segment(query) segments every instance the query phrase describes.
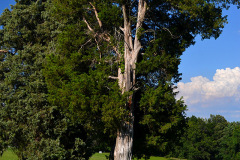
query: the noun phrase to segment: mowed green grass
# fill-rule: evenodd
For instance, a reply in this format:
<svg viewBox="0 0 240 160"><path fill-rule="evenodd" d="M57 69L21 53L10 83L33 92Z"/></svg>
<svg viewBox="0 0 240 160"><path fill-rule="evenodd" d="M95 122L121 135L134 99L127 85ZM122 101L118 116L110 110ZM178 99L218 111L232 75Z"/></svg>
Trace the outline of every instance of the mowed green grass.
<svg viewBox="0 0 240 160"><path fill-rule="evenodd" d="M9 150L5 151L2 156L1 158L0 156L0 160L18 160L18 158L10 148ZM105 153L99 154L101 153L96 153L89 159L92 160L107 160L106 157L107 155L108 157L109 153ZM153 157L153 156L149 159L152 160L181 160L179 159L169 159L162 157ZM138 159L133 159L136 160ZM144 160L143 158L142 160Z"/></svg>
<svg viewBox="0 0 240 160"><path fill-rule="evenodd" d="M100 153L102 154L98 153L96 153L89 159L92 160L107 160L106 157L107 155L108 157L109 153ZM150 156L150 160L182 160L184 159L171 158L157 157L152 156L151 158ZM133 160L138 160L136 159L135 159ZM142 159L140 160L145 160L143 159Z"/></svg>
<svg viewBox="0 0 240 160"><path fill-rule="evenodd" d="M10 149L6 150L0 158L0 160L18 160L18 158L16 154Z"/></svg>

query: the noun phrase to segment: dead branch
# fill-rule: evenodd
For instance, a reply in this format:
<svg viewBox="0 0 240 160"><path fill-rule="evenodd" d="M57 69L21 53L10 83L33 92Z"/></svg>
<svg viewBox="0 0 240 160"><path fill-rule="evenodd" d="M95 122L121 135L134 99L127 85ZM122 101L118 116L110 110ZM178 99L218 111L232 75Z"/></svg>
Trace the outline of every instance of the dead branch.
<svg viewBox="0 0 240 160"><path fill-rule="evenodd" d="M163 27L163 30L168 31L173 39L176 39L180 37L181 36L177 36L173 35L171 31L167 28Z"/></svg>
<svg viewBox="0 0 240 160"><path fill-rule="evenodd" d="M97 39L95 37L95 41L97 45L98 50L100 51L100 49Z"/></svg>
<svg viewBox="0 0 240 160"><path fill-rule="evenodd" d="M85 17L83 17L83 20L86 24L88 28L92 33L93 31L94 37L94 41L96 42L98 50L100 51L99 42L101 42L101 40L103 40L110 43L111 45L111 38L109 34L110 33L102 32L104 33L96 32L95 32L93 28L90 26ZM88 3L92 6L97 20L100 28L102 28L102 23L100 19L99 20L99 16L95 6L90 2ZM119 55L120 55L116 46L113 46L113 50ZM82 45L80 49L88 43L92 41L90 40L89 40L83 45ZM101 58L101 52L100 54L100 60Z"/></svg>
<svg viewBox="0 0 240 160"><path fill-rule="evenodd" d="M149 30L144 31L144 33L153 32L154 34L154 39L155 41L155 37L156 33L155 30L151 29L147 29Z"/></svg>
<svg viewBox="0 0 240 160"><path fill-rule="evenodd" d="M108 78L116 80L118 80L118 77L110 76Z"/></svg>
<svg viewBox="0 0 240 160"><path fill-rule="evenodd" d="M91 39L90 38L87 42L82 45L81 46L79 50L81 49L90 42L93 40Z"/></svg>
<svg viewBox="0 0 240 160"><path fill-rule="evenodd" d="M125 29L121 27L119 27L122 32L125 32Z"/></svg>
<svg viewBox="0 0 240 160"><path fill-rule="evenodd" d="M0 53L8 53L8 51L4 50L0 50Z"/></svg>
<svg viewBox="0 0 240 160"><path fill-rule="evenodd" d="M86 20L84 16L83 18L84 23L85 22L87 26L90 31L94 31L90 26L88 22Z"/></svg>
<svg viewBox="0 0 240 160"><path fill-rule="evenodd" d="M100 28L102 28L102 23L100 19L99 20L99 16L95 7L91 2L89 2L92 7L93 7L95 14L96 17Z"/></svg>

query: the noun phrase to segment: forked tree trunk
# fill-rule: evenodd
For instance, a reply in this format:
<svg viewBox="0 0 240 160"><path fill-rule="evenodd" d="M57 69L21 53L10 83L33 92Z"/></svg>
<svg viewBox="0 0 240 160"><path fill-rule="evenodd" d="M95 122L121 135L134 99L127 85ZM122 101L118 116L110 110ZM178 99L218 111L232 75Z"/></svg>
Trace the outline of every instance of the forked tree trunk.
<svg viewBox="0 0 240 160"><path fill-rule="evenodd" d="M146 0L139 0L138 5L138 13L137 17L136 32L134 37L132 35L130 15L131 6L122 5L122 9L124 21L124 28L120 28L124 34L124 66L125 64L124 73L119 67L118 72L118 77L113 77L118 80L119 86L122 91L122 94L129 91L133 90L135 83L135 73L137 58L142 46L141 45L139 38L137 35L138 31L141 27L144 19L147 8ZM114 152L114 160L131 160L132 156L133 137L134 127L134 102L133 104L134 96L130 95L124 107L129 110L129 115L125 115L127 120L123 120L121 125L117 132L116 144ZM89 30L95 36L94 38L98 48L100 50L97 39L102 39L110 43L110 38L108 34L96 32L90 25L87 21L83 15L83 21L87 26ZM102 28L102 23L99 17L96 7L90 2L89 3L93 9L98 23L100 28ZM112 48L115 50L119 57L121 56L116 46ZM133 37L135 38L133 42Z"/></svg>
<svg viewBox="0 0 240 160"><path fill-rule="evenodd" d="M147 7L147 4L145 0L139 0L138 7L138 15L137 20L135 38L133 43L133 40L131 28L132 23L131 25L130 15L128 15L129 11L124 4L122 7L124 22L124 28L120 28L124 33L124 55L125 69L123 74L120 68L119 68L118 72L118 76L119 86L122 90L122 94L123 93L133 90L135 83L135 73L137 58L141 48L142 47L138 36L137 35L138 29L141 28L145 15ZM126 121L123 121L122 124L117 133L116 143L114 153L114 160L131 160L132 156L133 137L134 129L134 96L130 95L127 102L125 107L129 110L129 114Z"/></svg>

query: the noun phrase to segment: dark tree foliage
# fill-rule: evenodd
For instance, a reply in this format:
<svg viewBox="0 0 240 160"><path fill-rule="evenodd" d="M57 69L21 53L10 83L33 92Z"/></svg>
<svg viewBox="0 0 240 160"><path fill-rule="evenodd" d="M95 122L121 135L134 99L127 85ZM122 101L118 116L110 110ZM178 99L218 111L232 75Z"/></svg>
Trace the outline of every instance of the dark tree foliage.
<svg viewBox="0 0 240 160"><path fill-rule="evenodd" d="M220 147L220 152L218 158L224 160L230 159L234 159L235 160L240 159L240 123L238 122L231 122L233 123L229 123L225 128L223 132L223 136L221 139L219 149Z"/></svg>
<svg viewBox="0 0 240 160"><path fill-rule="evenodd" d="M0 47L6 52L1 52L0 73L1 77L0 81L0 100L1 104L0 113L0 145L1 153L10 146L20 159L46 159L57 160L64 159L66 160L88 158L94 150L90 149L92 144L86 133L83 129L82 124L76 123L73 124L70 119L60 112L57 106L51 106L48 102L48 93L47 88L43 74L43 65L45 61L46 54L55 48L53 42L58 33L57 29L64 25L57 22L51 15L53 6L50 0L21 0L12 6L11 10L6 9L0 17L0 24L2 28L0 31Z"/></svg>
<svg viewBox="0 0 240 160"><path fill-rule="evenodd" d="M217 4L222 6L222 7L227 9L232 5L237 5L238 9L240 6L240 1L238 0L207 0L209 1Z"/></svg>
<svg viewBox="0 0 240 160"><path fill-rule="evenodd" d="M198 118L194 116L188 118L188 124L183 135L180 139L179 143L172 144L176 147L169 156L177 157L181 158L185 158L189 160L225 160L232 159L236 160L240 158L240 145L239 147L240 139L239 135L240 131L240 126L239 122L227 122L223 116L217 115L210 115L210 118L206 119Z"/></svg>

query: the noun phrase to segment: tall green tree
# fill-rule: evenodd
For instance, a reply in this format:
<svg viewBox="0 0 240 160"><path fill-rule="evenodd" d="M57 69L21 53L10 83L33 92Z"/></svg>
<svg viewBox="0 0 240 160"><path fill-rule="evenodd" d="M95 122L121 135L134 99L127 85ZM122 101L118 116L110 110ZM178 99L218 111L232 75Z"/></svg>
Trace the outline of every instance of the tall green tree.
<svg viewBox="0 0 240 160"><path fill-rule="evenodd" d="M97 135L111 135L116 138L114 153L114 160L132 159L133 140L138 144L134 147L144 148L141 154L135 153L140 156L162 150L167 147L167 135L171 135L173 129L183 122L186 107L181 100L176 101L173 83L180 81L180 74L177 67L180 63L180 57L186 48L194 44L194 37L200 34L203 39L213 37L217 39L226 20L222 15L222 9L215 4L204 0L137 0L108 0L104 1L96 0L92 1L80 0L54 0L56 9L55 16L59 22L67 22L68 26L65 26L58 38L56 51L49 55L45 70L49 93L49 100L54 105L60 106L61 110L75 122L81 123L90 137L100 137Z"/></svg>
<svg viewBox="0 0 240 160"><path fill-rule="evenodd" d="M210 153L211 156L210 159L222 159L219 156L221 146L220 144L224 135L224 131L226 127L229 123L223 116L217 115L210 115L210 117L207 122L207 126L209 131L209 135L207 135L211 138L212 144L212 149Z"/></svg>
<svg viewBox="0 0 240 160"><path fill-rule="evenodd" d="M227 159L231 159L235 156L237 152L230 151L230 144L232 145L231 147L234 148L237 142L238 137L232 137L233 129L231 123L227 122L223 116L217 115L210 115L210 118L206 119L198 118L194 116L188 118L187 126L184 133L180 139L179 142L174 144L175 148L171 156L182 158L185 158L191 160L222 160L223 158ZM236 139L230 141L231 138ZM236 143L235 144L233 145L232 141ZM238 131L236 129L236 134ZM227 149L228 144L229 148ZM226 150L225 152L222 150Z"/></svg>
<svg viewBox="0 0 240 160"><path fill-rule="evenodd" d="M187 126L184 133L178 142L174 144L174 148L171 153L170 156L181 158L185 158L191 160L226 160L231 159L238 160L240 157L240 145L239 147L240 137L239 135L240 131L240 122L227 122L223 116L217 115L210 115L210 118L206 119L198 118L194 116L187 118Z"/></svg>
<svg viewBox="0 0 240 160"><path fill-rule="evenodd" d="M47 88L43 74L43 67L45 59L47 53L51 52L55 49L53 41L58 33L57 29L64 25L64 23L58 23L51 14L54 7L51 0L21 0L16 2L9 11L7 8L0 17L0 23L1 27L0 32L1 59L0 66L0 73L1 77L0 81L0 129L1 153L10 146L12 147L20 159L49 159L53 160L68 159L79 159L88 158L93 150L89 149L92 143L88 138L81 124L72 123L70 119L60 112L56 106L51 106L47 101L48 93Z"/></svg>

